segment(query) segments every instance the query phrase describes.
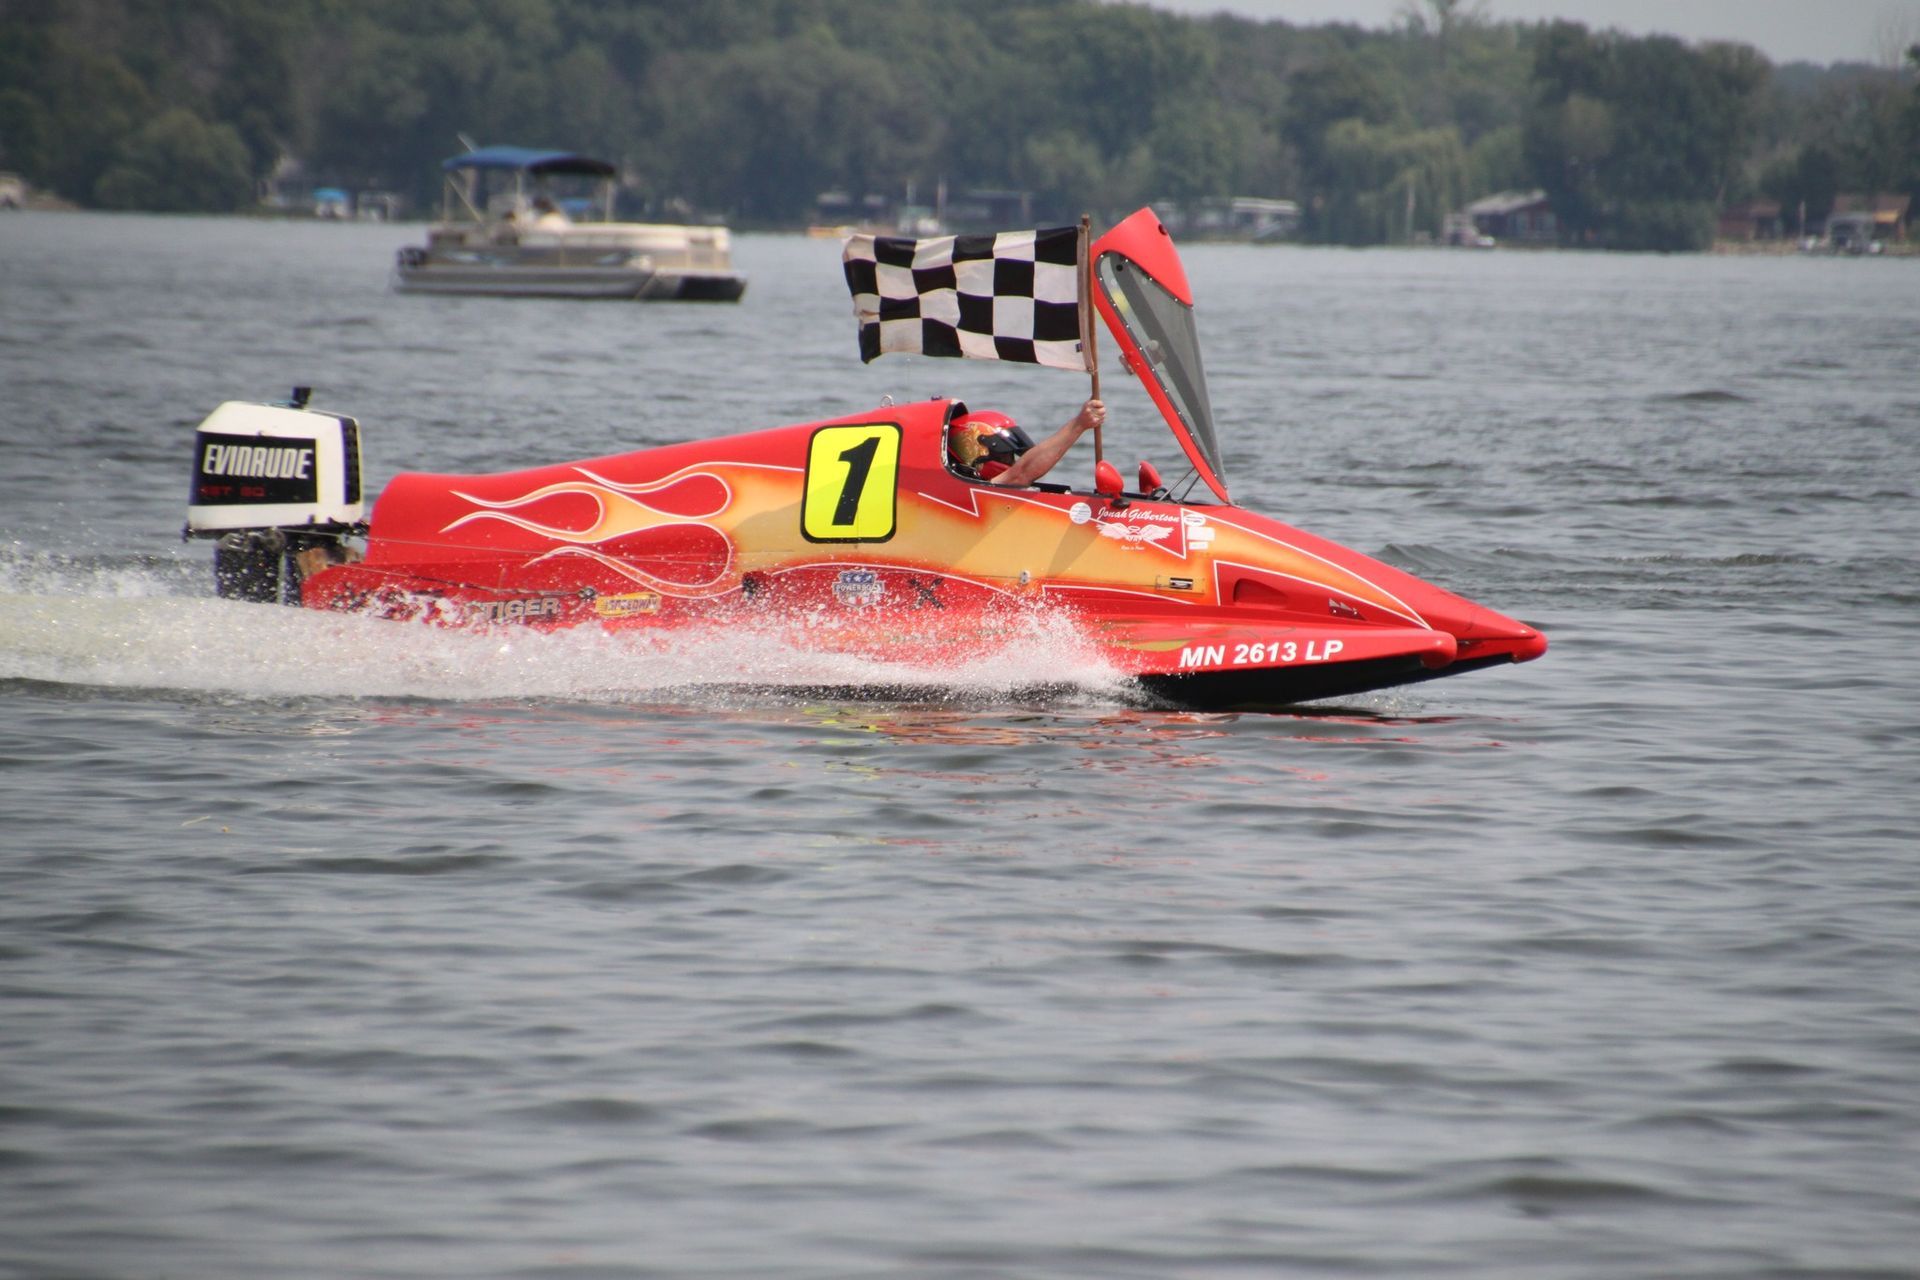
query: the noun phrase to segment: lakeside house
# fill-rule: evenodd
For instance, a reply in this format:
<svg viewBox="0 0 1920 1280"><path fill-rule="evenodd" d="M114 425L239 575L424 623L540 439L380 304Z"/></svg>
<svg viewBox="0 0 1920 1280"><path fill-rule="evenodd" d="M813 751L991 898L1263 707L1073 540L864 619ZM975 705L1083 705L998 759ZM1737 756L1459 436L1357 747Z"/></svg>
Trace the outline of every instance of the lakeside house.
<svg viewBox="0 0 1920 1280"><path fill-rule="evenodd" d="M1264 197L1232 196L1183 200L1160 199L1151 204L1171 234L1193 239L1207 238L1264 242L1285 239L1298 232L1302 217L1300 205L1292 200Z"/></svg>
<svg viewBox="0 0 1920 1280"><path fill-rule="evenodd" d="M1722 208L1716 220L1716 238L1725 241L1748 243L1777 241L1783 237L1782 206L1777 200L1756 199Z"/></svg>
<svg viewBox="0 0 1920 1280"><path fill-rule="evenodd" d="M869 192L858 196L842 191L824 191L816 197L809 234L840 237L857 231L889 235L925 236L1030 226L1034 220L1032 193L1023 190L965 189L950 193L944 181L937 185L932 206L915 202L915 188L909 183L902 199Z"/></svg>
<svg viewBox="0 0 1920 1280"><path fill-rule="evenodd" d="M1035 221L1032 194L1023 190L1001 189L966 189L946 195L943 183L942 196L938 209L941 227L957 231L984 231L1033 226Z"/></svg>
<svg viewBox="0 0 1920 1280"><path fill-rule="evenodd" d="M1558 242L1559 227L1551 202L1543 189L1528 191L1506 191L1487 196L1470 203L1447 220L1446 239L1451 244L1479 244L1487 241L1536 245L1552 245Z"/></svg>
<svg viewBox="0 0 1920 1280"><path fill-rule="evenodd" d="M1904 195L1847 193L1837 196L1825 226L1825 240L1836 251L1861 252L1876 244L1905 244L1911 213L1911 196Z"/></svg>

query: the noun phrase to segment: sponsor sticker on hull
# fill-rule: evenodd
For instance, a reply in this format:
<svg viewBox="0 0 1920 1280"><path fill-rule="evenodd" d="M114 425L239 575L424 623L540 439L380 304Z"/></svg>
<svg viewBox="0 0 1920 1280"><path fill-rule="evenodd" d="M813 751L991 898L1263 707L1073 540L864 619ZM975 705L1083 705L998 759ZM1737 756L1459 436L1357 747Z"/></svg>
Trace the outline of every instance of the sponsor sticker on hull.
<svg viewBox="0 0 1920 1280"><path fill-rule="evenodd" d="M608 618L617 618L658 614L662 596L654 591L597 596L594 601L594 610L597 616Z"/></svg>
<svg viewBox="0 0 1920 1280"><path fill-rule="evenodd" d="M558 618L561 610L561 601L557 596L469 602L469 618L491 623L517 623L546 618Z"/></svg>
<svg viewBox="0 0 1920 1280"><path fill-rule="evenodd" d="M833 593L841 605L848 607L864 607L876 604L885 596L885 587L874 569L848 569L840 572L833 586Z"/></svg>

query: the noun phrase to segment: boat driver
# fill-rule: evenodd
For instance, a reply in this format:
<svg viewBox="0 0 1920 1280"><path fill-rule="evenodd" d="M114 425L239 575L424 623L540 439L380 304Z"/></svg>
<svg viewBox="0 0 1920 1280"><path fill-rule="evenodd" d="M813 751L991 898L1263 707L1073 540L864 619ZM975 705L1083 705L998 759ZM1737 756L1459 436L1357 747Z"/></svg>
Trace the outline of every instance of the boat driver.
<svg viewBox="0 0 1920 1280"><path fill-rule="evenodd" d="M1036 445L1010 416L992 411L968 412L954 417L948 428L948 451L955 468L963 474L997 485L1022 486L1033 484L1047 474L1085 432L1101 424L1107 414L1103 401L1091 398L1083 404L1074 419Z"/></svg>

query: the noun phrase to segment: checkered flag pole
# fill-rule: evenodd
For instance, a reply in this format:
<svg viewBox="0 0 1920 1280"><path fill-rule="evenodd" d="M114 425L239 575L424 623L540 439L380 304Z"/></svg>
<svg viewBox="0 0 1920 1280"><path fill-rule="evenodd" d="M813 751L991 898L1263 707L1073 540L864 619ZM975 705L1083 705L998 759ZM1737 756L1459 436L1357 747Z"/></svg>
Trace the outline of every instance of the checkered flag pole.
<svg viewBox="0 0 1920 1280"><path fill-rule="evenodd" d="M867 235L850 236L843 253L843 265L858 321L861 356L866 363L888 352L1023 362L1092 373L1095 365L1083 294L1085 230L1080 226L920 239Z"/></svg>
<svg viewBox="0 0 1920 1280"><path fill-rule="evenodd" d="M1086 368L1091 378L1091 399L1101 399L1100 383L1095 336L1097 330L1092 318L1094 311L1090 254L1090 216L1083 213L1077 229L1077 252L1081 286L1080 299L1081 321L1086 357ZM1093 431L1096 465L1104 456L1100 424L1096 423Z"/></svg>

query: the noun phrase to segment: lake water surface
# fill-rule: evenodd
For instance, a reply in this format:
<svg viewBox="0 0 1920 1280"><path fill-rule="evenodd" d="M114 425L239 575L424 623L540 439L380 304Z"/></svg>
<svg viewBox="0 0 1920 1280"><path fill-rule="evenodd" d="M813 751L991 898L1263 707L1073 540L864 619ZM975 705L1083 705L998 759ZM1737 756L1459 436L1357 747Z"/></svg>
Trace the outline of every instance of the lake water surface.
<svg viewBox="0 0 1920 1280"><path fill-rule="evenodd" d="M1383 558L1547 631L1542 661L1279 715L1156 712L1044 632L1021 658L957 663L948 698L916 703L753 696L738 686L770 672L858 685L872 673L745 636L694 646L563 636L453 634L213 600L206 544L180 544L192 427L221 400L275 400L297 382L364 424L374 487L398 469L500 470L954 394L1050 430L1086 392L1072 374L894 357L861 366L834 241L741 236L736 256L753 281L738 307L398 297L387 266L419 228L17 213L0 220L0 1278L323 1277L1920 1277L1920 261L1188 247L1229 480L1238 502ZM1172 464L1174 449L1141 393L1108 372L1109 453Z"/></svg>

